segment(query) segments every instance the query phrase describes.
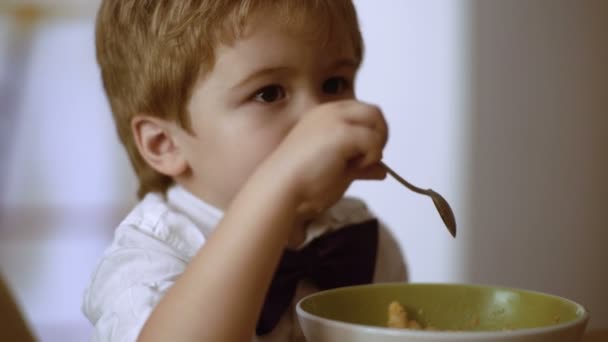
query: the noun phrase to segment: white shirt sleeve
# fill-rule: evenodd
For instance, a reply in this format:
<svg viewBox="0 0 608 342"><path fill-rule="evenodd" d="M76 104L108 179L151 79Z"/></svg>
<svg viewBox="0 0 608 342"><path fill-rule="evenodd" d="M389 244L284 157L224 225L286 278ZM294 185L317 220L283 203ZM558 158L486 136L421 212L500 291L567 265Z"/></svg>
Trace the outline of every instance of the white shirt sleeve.
<svg viewBox="0 0 608 342"><path fill-rule="evenodd" d="M85 314L94 325L94 332L91 340L97 342L135 342L146 320L158 302L180 274L184 272L188 260L164 241L160 240L155 236L132 226L127 225L117 228L115 239L112 245L107 251L93 276L90 286L86 291L82 309Z"/></svg>

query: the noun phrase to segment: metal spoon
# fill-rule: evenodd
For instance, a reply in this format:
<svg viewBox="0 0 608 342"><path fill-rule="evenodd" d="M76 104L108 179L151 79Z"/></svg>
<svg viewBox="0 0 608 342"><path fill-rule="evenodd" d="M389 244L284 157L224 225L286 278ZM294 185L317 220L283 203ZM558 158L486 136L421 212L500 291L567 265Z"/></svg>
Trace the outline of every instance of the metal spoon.
<svg viewBox="0 0 608 342"><path fill-rule="evenodd" d="M431 197L446 227L452 236L456 238L456 223L454 215L448 203L440 194L436 192L431 189L425 190L417 187L413 185L404 179L388 166L384 162L380 162L381 166L383 166L391 176L403 185L414 192L425 195Z"/></svg>

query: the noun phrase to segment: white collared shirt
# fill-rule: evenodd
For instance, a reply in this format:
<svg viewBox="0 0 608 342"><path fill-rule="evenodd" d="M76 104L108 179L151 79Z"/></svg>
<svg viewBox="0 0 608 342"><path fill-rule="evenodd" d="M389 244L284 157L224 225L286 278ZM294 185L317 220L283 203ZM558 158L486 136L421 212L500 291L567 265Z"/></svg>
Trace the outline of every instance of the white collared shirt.
<svg viewBox="0 0 608 342"><path fill-rule="evenodd" d="M112 244L106 249L85 293L82 308L83 312L95 327L91 342L135 342L148 317L165 292L185 270L190 260L204 244L224 214L218 209L200 200L180 186L172 186L165 197L154 193L146 195L117 228ZM301 248L320 235L347 225L365 221L373 217L362 201L351 198L343 198L320 218L309 225L306 230L306 238ZM406 274L402 255L398 245L386 228L381 225L374 282L405 281ZM262 337L252 337L252 341L305 341L297 320L295 305L301 298L318 290L311 284L303 280L298 286L291 306L272 332Z"/></svg>

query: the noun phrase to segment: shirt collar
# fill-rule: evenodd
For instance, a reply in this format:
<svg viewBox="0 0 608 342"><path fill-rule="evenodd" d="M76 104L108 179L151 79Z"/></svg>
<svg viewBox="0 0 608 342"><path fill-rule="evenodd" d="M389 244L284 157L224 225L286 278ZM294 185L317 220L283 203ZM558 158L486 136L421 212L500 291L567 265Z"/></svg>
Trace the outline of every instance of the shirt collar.
<svg viewBox="0 0 608 342"><path fill-rule="evenodd" d="M199 228L205 236L209 236L213 231L223 216L223 212L210 204L205 202L194 195L180 185L173 185L167 192L167 200L168 204L189 217Z"/></svg>
<svg viewBox="0 0 608 342"><path fill-rule="evenodd" d="M325 212L306 227L306 235L305 240L298 248L302 248L313 240L319 236L348 224L360 223L373 217L364 204L360 201L348 197L340 200L336 205ZM180 185L173 185L167 192L167 201L169 205L186 215L196 224L205 236L209 236L215 228L224 215L223 211L200 199Z"/></svg>

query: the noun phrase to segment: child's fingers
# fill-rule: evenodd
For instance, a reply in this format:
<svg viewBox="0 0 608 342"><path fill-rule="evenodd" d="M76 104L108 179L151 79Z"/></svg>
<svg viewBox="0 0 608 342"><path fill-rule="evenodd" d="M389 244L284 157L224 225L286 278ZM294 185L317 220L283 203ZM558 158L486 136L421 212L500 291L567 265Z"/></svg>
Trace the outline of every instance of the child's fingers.
<svg viewBox="0 0 608 342"><path fill-rule="evenodd" d="M352 171L351 178L361 180L381 180L386 178L387 172L383 166L377 163L361 169L358 168Z"/></svg>
<svg viewBox="0 0 608 342"><path fill-rule="evenodd" d="M344 101L336 102L335 105L338 106L338 111L344 120L352 124L365 126L375 131L385 139L388 137L388 126L380 108L376 106L352 100Z"/></svg>
<svg viewBox="0 0 608 342"><path fill-rule="evenodd" d="M343 151L346 158L355 169L363 169L380 161L382 157L383 149L385 142L385 138L377 132L365 127L347 124L344 128L336 132L336 137L342 141Z"/></svg>

